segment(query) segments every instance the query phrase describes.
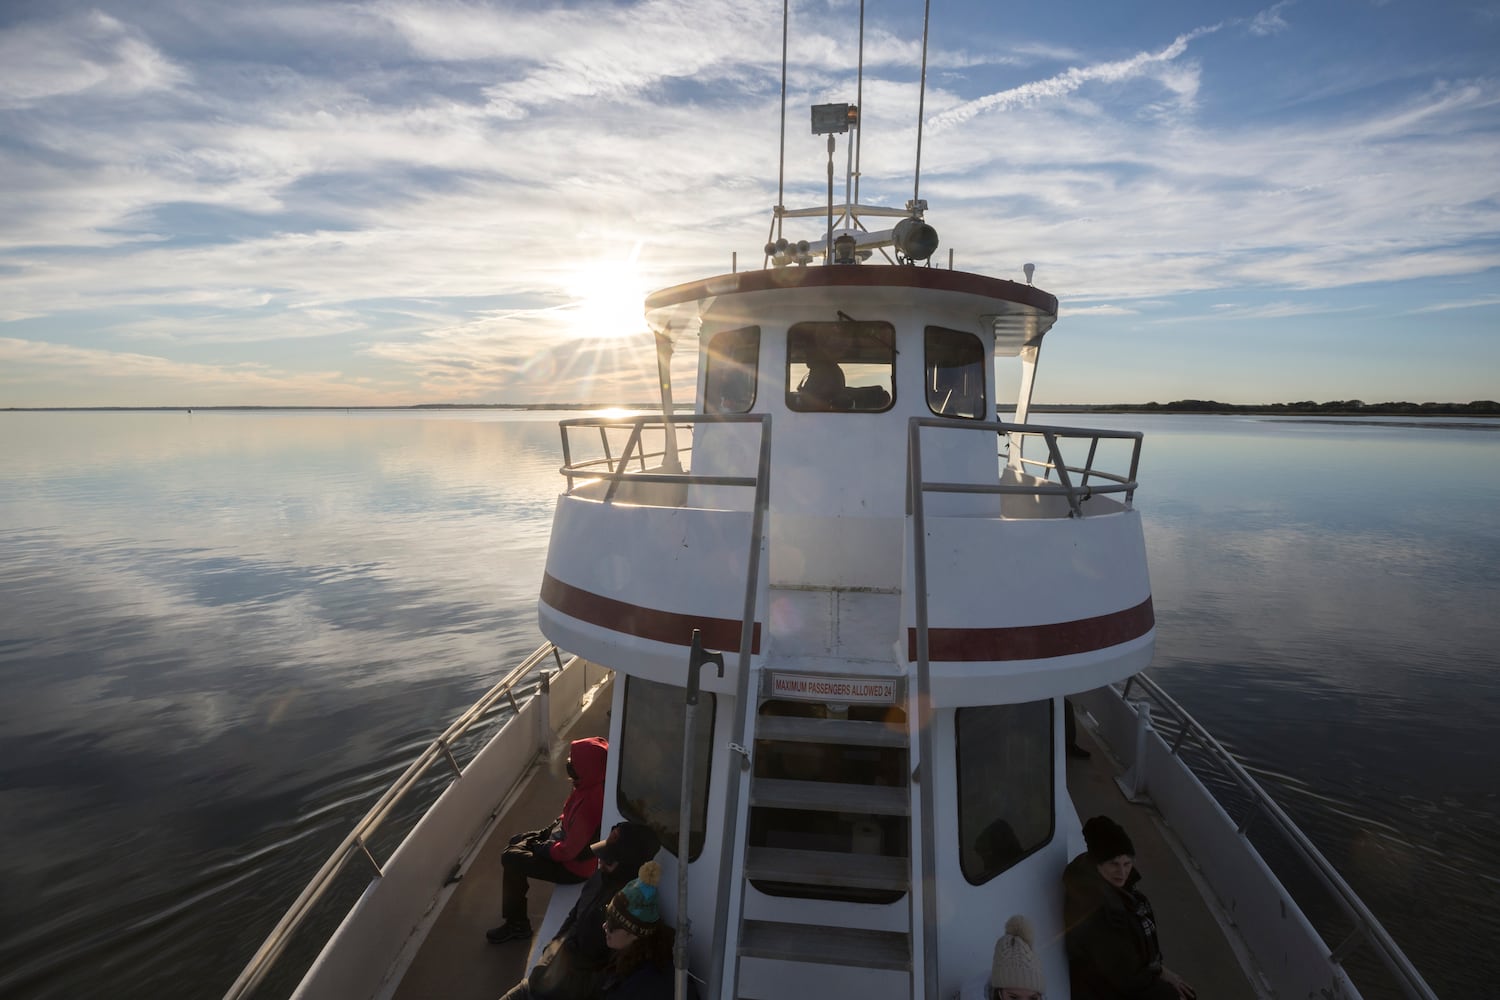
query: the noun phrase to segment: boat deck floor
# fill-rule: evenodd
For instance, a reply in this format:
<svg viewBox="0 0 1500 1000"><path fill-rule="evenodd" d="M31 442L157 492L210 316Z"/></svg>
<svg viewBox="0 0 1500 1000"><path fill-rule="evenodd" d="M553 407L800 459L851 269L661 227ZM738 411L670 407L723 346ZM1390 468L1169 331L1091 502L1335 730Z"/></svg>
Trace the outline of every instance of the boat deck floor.
<svg viewBox="0 0 1500 1000"><path fill-rule="evenodd" d="M556 818L569 791L569 781L563 769L564 755L554 755L554 760L537 768L531 781L480 850L446 902L391 1000L497 1000L527 974L531 941L490 945L484 931L500 923L502 870L501 857L513 833L540 829ZM571 739L608 734L609 698L597 698L584 712L569 735ZM532 926L540 928L551 897L552 884L531 880L527 903Z"/></svg>
<svg viewBox="0 0 1500 1000"><path fill-rule="evenodd" d="M1219 1000L1252 1000L1263 995L1252 986L1220 925L1220 918L1207 903L1182 855L1172 846L1171 834L1151 805L1130 803L1114 780L1122 770L1082 724L1078 728L1079 744L1092 751L1090 760L1068 759L1067 784L1081 821L1103 813L1124 826L1136 848L1136 866L1142 875L1138 888L1150 898L1156 918L1165 965L1183 977L1199 996Z"/></svg>
<svg viewBox="0 0 1500 1000"><path fill-rule="evenodd" d="M484 930L500 922L501 857L510 833L540 828L555 818L569 786L559 767L542 766L456 886L394 994L392 1000L496 1000L526 975L531 943L488 944ZM1068 785L1080 819L1103 813L1121 823L1132 837L1143 877L1141 886L1153 902L1168 967L1182 975L1203 996L1219 1000L1255 1000L1260 994L1251 986L1212 911L1155 812L1148 806L1129 803L1114 782L1118 769L1108 752L1080 725L1079 741L1093 752L1090 760L1068 760ZM584 715L572 734L573 738L607 732L607 699L599 699ZM533 926L540 927L551 895L551 885L533 880L527 901Z"/></svg>

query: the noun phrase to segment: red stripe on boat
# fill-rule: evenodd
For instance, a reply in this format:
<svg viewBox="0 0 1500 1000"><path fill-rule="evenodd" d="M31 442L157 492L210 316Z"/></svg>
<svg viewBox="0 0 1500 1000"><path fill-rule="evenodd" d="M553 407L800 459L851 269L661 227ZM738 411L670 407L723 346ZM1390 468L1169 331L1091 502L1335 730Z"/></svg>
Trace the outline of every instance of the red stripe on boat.
<svg viewBox="0 0 1500 1000"><path fill-rule="evenodd" d="M1107 648L1145 635L1155 625L1152 599L1148 597L1133 608L1081 620L1043 625L978 629L954 628L933 628L929 630L929 661L955 662L1041 659ZM908 659L917 660L917 630L911 627L908 631Z"/></svg>
<svg viewBox="0 0 1500 1000"><path fill-rule="evenodd" d="M650 640L687 647L691 645L692 630L699 628L705 648L737 653L740 648L741 624L738 620L687 615L632 604L606 597L572 586L545 573L540 595L542 601L557 611L596 626ZM760 649L761 623L756 622L752 629L751 652L758 655Z"/></svg>

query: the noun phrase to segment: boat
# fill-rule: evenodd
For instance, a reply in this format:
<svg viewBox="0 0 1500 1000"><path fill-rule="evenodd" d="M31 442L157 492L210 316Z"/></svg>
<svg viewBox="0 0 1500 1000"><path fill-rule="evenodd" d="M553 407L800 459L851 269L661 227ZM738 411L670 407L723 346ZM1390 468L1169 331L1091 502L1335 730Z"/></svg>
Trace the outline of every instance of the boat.
<svg viewBox="0 0 1500 1000"><path fill-rule="evenodd" d="M568 740L595 734L610 741L603 829L622 819L649 824L660 836L664 914L685 941L683 971L703 997L951 997L988 968L995 940L1010 913L1030 918L1052 1000L1068 998L1061 873L1085 848L1081 819L1107 813L1131 831L1156 904L1167 959L1205 997L1434 995L1376 918L1249 773L1146 674L1157 635L1142 520L1132 501L1143 488L1140 433L1033 423L1031 404L1042 344L1058 317L1058 299L1035 285L1030 264L1019 281L940 265L939 237L919 188L898 208L861 204L858 194L859 103L814 106L810 131L828 150L827 203L790 210L779 193L761 263L653 292L644 307L658 347L661 412L561 420L563 468L537 616L545 642L433 742L340 845L236 980L225 1000L253 995L344 869L371 867L371 878L291 993L302 999L498 996L528 968L525 949L487 946L482 929L499 915L499 855L509 836L554 816L567 790L556 769ZM408 794L442 771L449 783L388 858L376 859L373 837ZM1342 929L1330 943L1271 864L1275 853L1298 861ZM673 350L696 337L698 360L692 412L677 409L670 377ZM579 892L537 885L532 905L546 908L531 954L553 934ZM849 164L842 202L833 201L838 136Z"/></svg>

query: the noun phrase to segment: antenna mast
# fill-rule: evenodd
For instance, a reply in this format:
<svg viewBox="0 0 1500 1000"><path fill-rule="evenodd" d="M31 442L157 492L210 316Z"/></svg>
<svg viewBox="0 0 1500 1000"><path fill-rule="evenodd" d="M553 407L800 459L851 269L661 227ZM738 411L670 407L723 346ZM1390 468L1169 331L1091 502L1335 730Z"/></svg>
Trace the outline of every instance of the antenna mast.
<svg viewBox="0 0 1500 1000"><path fill-rule="evenodd" d="M913 203L919 203L921 148L924 110L925 106L925 82L926 76L930 7L930 0L924 2L924 23L921 77L919 96L919 107L916 149L916 161L914 173L914 188Z"/></svg>
<svg viewBox="0 0 1500 1000"><path fill-rule="evenodd" d="M778 196L776 218L776 235L779 239L782 235L782 217L784 210L784 170L787 76L789 0L783 0L783 35L781 85L781 113L780 144L778 170Z"/></svg>
<svg viewBox="0 0 1500 1000"><path fill-rule="evenodd" d="M864 0L860 0L860 9L858 55L858 68L856 106L860 109L861 125L856 133L854 145L853 197L851 207L859 204L860 155L862 147L862 126L864 111L864 104L862 94L863 47L864 33L865 5ZM851 221L853 209L850 207Z"/></svg>

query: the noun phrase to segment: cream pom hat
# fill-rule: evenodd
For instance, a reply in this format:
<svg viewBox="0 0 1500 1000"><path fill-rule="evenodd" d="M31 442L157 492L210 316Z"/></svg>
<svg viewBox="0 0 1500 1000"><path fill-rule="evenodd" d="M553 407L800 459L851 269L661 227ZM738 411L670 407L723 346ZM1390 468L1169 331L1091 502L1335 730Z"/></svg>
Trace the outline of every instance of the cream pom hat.
<svg viewBox="0 0 1500 1000"><path fill-rule="evenodd" d="M1004 935L997 940L994 948L990 984L992 989L1009 989L1033 991L1040 993L1045 991L1045 981L1041 963L1033 948L1034 934L1031 924L1024 916L1017 914L1006 920Z"/></svg>

